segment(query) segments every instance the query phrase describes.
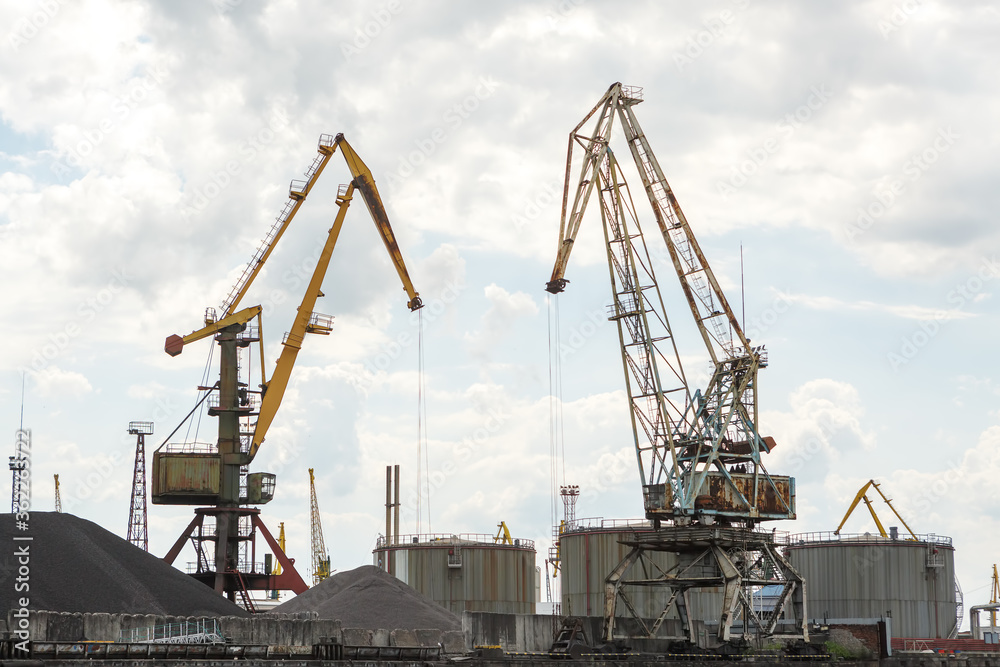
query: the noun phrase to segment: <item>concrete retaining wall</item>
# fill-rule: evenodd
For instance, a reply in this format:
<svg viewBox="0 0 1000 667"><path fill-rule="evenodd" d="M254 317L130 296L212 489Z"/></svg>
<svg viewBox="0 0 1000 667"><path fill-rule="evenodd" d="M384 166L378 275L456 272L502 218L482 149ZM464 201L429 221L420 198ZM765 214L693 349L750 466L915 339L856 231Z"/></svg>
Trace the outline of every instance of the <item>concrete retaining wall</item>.
<svg viewBox="0 0 1000 667"><path fill-rule="evenodd" d="M437 630L374 630L343 628L339 620L319 619L312 612L295 614L263 614L245 618L231 616L217 617L224 635L231 643L279 646L310 646L327 640L357 646L425 646L442 645L446 653L463 653L465 649L464 634L458 631L444 632ZM29 618L29 634L32 641L118 641L123 632L166 624L197 620L202 617L190 617L97 613L76 613L32 611ZM7 620L8 627L17 627L10 610Z"/></svg>
<svg viewBox="0 0 1000 667"><path fill-rule="evenodd" d="M464 612L462 616L466 650L471 650L476 646L500 646L508 652L525 652L548 651L561 625L561 618L556 616L478 612Z"/></svg>

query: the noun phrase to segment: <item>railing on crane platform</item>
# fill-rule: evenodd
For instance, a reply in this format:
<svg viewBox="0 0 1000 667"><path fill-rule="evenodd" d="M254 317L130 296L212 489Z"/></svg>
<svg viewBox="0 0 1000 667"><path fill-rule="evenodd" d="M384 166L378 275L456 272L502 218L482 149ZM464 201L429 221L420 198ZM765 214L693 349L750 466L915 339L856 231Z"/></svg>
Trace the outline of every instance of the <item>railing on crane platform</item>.
<svg viewBox="0 0 1000 667"><path fill-rule="evenodd" d="M798 533L790 535L790 544L797 545L820 543L878 544L883 545L888 543L913 544L931 544L948 547L953 547L952 538L935 534L917 534L915 541L912 536L902 537L883 537L877 533L850 534L842 533L838 534L830 531Z"/></svg>
<svg viewBox="0 0 1000 667"><path fill-rule="evenodd" d="M206 454L218 454L218 448L217 443L191 441L193 442L176 442L168 443L163 446L163 451L169 453Z"/></svg>
<svg viewBox="0 0 1000 667"><path fill-rule="evenodd" d="M502 545L494 543L496 536L491 534L463 533L456 534L442 533L422 533L416 534L399 535L395 542L389 543L383 535L377 538L376 549L391 547L426 546L448 546L452 545L469 546L511 547L526 549L535 549L535 544L533 540L522 538L514 538L512 545Z"/></svg>

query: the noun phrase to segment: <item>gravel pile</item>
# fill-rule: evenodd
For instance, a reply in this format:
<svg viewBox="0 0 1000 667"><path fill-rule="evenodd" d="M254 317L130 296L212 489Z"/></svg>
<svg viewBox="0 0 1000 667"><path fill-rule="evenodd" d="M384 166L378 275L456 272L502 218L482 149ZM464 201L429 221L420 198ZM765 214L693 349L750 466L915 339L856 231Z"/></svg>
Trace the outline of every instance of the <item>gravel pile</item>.
<svg viewBox="0 0 1000 667"><path fill-rule="evenodd" d="M312 588L275 608L274 613L318 612L319 618L341 620L343 628L376 629L435 629L445 631L462 629L461 619L411 587L375 566L367 565L348 571L335 574Z"/></svg>
<svg viewBox="0 0 1000 667"><path fill-rule="evenodd" d="M4 545L0 558L0 613L17 607L16 601L23 595L30 599L29 609L68 612L97 612L194 616L248 615L244 611L203 584L96 524L67 513L31 512L27 531L16 530L13 514L0 514L0 542ZM25 592L14 591L20 565L14 550L29 544L29 590ZM12 541L15 535L32 537L32 541Z"/></svg>

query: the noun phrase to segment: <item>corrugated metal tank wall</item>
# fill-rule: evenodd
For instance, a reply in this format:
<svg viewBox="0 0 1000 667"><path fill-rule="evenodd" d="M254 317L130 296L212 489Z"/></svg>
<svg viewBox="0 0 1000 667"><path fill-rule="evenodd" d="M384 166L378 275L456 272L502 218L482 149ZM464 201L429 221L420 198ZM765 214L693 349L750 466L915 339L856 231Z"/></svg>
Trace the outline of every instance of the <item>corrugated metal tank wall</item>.
<svg viewBox="0 0 1000 667"><path fill-rule="evenodd" d="M375 564L456 614L468 611L526 614L534 614L537 586L534 544L528 540L518 540L516 545L508 545L464 539L460 537L423 540L420 535L417 542L412 542L412 536L404 536L406 543L387 547L380 544L373 552Z"/></svg>
<svg viewBox="0 0 1000 667"><path fill-rule="evenodd" d="M787 559L806 581L810 617L814 619L833 618L879 618L891 614L893 636L912 638L947 638L955 631L957 609L954 564L954 549L949 538L938 536L919 536L919 541L883 538L876 535L835 536L828 533L792 536Z"/></svg>
<svg viewBox="0 0 1000 667"><path fill-rule="evenodd" d="M605 579L627 554L631 548L619 542L633 538L637 533L651 532L646 522L638 520L602 520L600 527L586 527L563 533L560 537L560 578L562 613L566 615L603 616ZM689 614L692 619L709 622L720 620L722 588L713 588L706 591L691 592ZM645 618L658 618L666 602L665 589L654 587L631 587L628 592L637 612ZM665 552L650 552L647 557L665 573L677 563L677 554ZM636 565L625 579L644 578L642 570ZM617 604L616 616L625 617L629 615L623 604ZM677 619L676 607L666 618ZM658 572L650 572L647 576L656 576Z"/></svg>

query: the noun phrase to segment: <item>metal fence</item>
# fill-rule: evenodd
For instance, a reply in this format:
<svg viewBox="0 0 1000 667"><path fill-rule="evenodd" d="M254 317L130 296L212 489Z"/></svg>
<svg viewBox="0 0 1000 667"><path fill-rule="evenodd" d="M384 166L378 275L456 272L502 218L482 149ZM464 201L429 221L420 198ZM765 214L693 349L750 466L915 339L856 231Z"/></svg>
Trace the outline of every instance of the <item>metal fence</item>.
<svg viewBox="0 0 1000 667"><path fill-rule="evenodd" d="M226 642L220 625L217 619L198 619L183 622L158 625L147 628L136 628L126 632L122 632L119 641L127 643L195 644L220 644Z"/></svg>

